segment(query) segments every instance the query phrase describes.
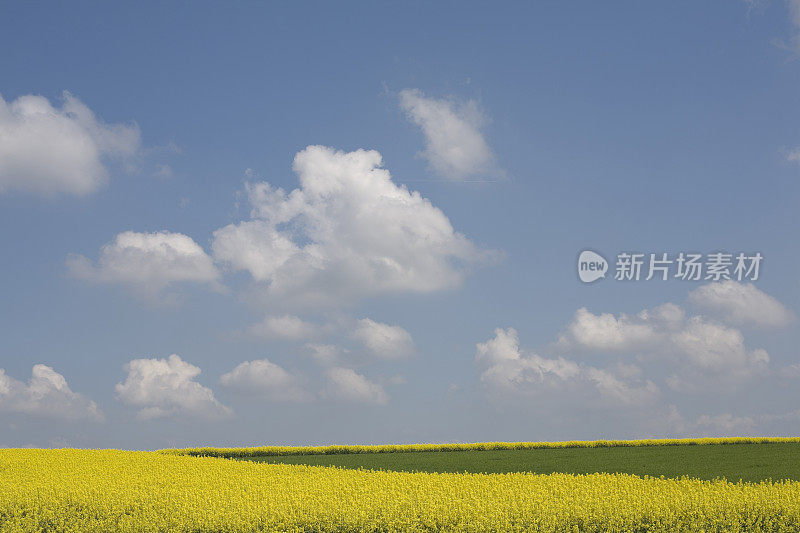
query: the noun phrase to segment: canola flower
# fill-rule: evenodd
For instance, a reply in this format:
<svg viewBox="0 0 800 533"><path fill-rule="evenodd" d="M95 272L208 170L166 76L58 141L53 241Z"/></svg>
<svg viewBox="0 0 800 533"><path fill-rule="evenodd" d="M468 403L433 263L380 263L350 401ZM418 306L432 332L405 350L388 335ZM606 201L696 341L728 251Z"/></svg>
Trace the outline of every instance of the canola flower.
<svg viewBox="0 0 800 533"><path fill-rule="evenodd" d="M792 481L745 483L640 477L623 474L465 474L389 472L257 463L165 453L106 450L48 450L0 449L0 532L240 532L263 531L578 531L626 532L643 531L782 531L800 531L800 483Z"/></svg>
<svg viewBox="0 0 800 533"><path fill-rule="evenodd" d="M203 447L161 450L162 452L186 455L243 458L257 456L264 456L371 453L459 451L482 450L513 450L555 448L581 448L658 446L713 445L778 443L800 443L800 437L723 437L717 438L648 439L628 440L563 441L559 442L494 442L472 443L420 444L298 446L270 446L227 448Z"/></svg>

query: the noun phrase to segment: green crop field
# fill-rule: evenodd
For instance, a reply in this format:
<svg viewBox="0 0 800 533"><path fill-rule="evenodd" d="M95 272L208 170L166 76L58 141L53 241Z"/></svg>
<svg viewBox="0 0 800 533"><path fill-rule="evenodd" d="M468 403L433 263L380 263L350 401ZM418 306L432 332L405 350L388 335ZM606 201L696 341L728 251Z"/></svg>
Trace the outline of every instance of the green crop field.
<svg viewBox="0 0 800 533"><path fill-rule="evenodd" d="M443 472L483 472L487 473L530 472L545 474L556 472L582 474L599 472L624 473L674 478L684 476L706 479L724 478L730 481L751 481L788 479L800 481L800 442L774 442L767 443L716 444L697 446L631 446L552 448L529 449L445 451L417 451L382 453L309 454L299 455L268 455L244 457L239 459L262 462L329 466L402 471Z"/></svg>

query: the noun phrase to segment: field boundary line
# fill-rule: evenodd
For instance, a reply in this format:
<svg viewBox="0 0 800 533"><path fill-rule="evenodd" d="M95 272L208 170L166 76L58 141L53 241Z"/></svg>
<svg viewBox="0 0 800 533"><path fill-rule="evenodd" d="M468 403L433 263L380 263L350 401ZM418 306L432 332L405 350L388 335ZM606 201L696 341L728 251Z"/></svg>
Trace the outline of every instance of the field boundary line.
<svg viewBox="0 0 800 533"><path fill-rule="evenodd" d="M162 453L182 455L237 458L242 457L265 456L318 455L381 453L469 451L581 448L676 446L787 443L800 443L800 437L721 437L716 438L647 439L629 440L611 440L543 442L492 442L470 443L432 444L343 445L309 446L267 446L231 448L201 447L158 450Z"/></svg>

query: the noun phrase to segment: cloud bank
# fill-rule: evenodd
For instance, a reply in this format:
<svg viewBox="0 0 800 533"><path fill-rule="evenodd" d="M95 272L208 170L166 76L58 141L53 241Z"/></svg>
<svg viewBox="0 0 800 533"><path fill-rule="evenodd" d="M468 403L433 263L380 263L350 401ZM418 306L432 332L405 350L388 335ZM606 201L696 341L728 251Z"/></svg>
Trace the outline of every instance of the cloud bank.
<svg viewBox="0 0 800 533"><path fill-rule="evenodd" d="M475 362L481 372L480 381L492 397L506 397L510 395L562 397L566 394L592 394L604 401L616 404L638 405L651 402L659 395L659 389L652 381L638 379L638 369L631 367L621 367L616 371L597 368L560 357L549 358L521 350L517 332L512 328L496 328L494 337L482 343L477 343Z"/></svg>
<svg viewBox="0 0 800 533"><path fill-rule="evenodd" d="M671 302L652 309L645 310L634 316L622 314L617 317L609 313L594 314L583 308L578 310L554 346L560 353L574 353L595 355L610 354L634 356L643 361L666 363L672 370L665 381L675 391L694 392L710 389L720 389L740 385L748 379L768 371L769 355L764 349L748 349L741 331L724 323L711 320L701 315L687 316L682 308ZM730 301L723 315L732 316L730 311L738 306Z"/></svg>

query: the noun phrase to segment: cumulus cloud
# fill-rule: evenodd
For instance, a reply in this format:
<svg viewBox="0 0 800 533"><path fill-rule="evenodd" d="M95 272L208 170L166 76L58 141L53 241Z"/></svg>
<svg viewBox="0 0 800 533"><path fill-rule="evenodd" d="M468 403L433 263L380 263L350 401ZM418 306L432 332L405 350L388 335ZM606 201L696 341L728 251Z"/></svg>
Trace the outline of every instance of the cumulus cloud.
<svg viewBox="0 0 800 533"><path fill-rule="evenodd" d="M417 89L407 89L400 92L400 105L410 119L421 128L426 139L426 149L422 154L437 173L451 180L461 180L473 177L483 177L494 168L494 156L480 130L485 120L474 100L460 105L451 100L443 99L439 100L427 97Z"/></svg>
<svg viewBox="0 0 800 533"><path fill-rule="evenodd" d="M232 410L217 401L212 391L194 380L201 372L200 368L182 360L178 355L174 354L165 359L135 359L124 365L127 376L124 382L118 383L115 388L118 400L127 405L138 408L138 418L143 420L168 417L177 417L218 418L232 415Z"/></svg>
<svg viewBox="0 0 800 533"><path fill-rule="evenodd" d="M72 276L96 283L119 284L127 286L149 298L157 299L163 289L177 282L208 283L217 288L219 274L212 260L193 239L183 234L166 232L142 233L127 231L117 235L114 240L101 248L98 261L94 265L86 256L72 255L67 258L67 267Z"/></svg>
<svg viewBox="0 0 800 533"><path fill-rule="evenodd" d="M296 155L293 167L300 181L300 188L287 193L264 182L247 185L247 190L252 209L251 220L223 227L214 233L212 248L215 259L236 271L248 271L255 281L265 284L268 297L279 298L297 305L337 304L372 295L401 292L428 292L457 287L461 284L469 265L485 261L497 255L479 249L463 235L455 231L447 217L419 193L394 184L388 171L382 168L382 158L378 152L361 150L347 153L320 146L310 146Z"/></svg>
<svg viewBox="0 0 800 533"><path fill-rule="evenodd" d="M748 350L745 345L744 338L739 330L718 324L705 322L701 317L692 317L680 330L673 333L669 338L679 358L677 363L689 363L679 367L676 372L667 378L667 382L671 388L679 391L694 392L706 390L711 386L724 387L737 384L755 375L765 373L769 364L769 356L765 349Z"/></svg>
<svg viewBox="0 0 800 533"><path fill-rule="evenodd" d="M494 338L476 345L476 364L481 371L480 380L491 395L523 394L527 395L569 393L577 391L585 392L589 386L603 399L614 403L631 405L646 403L655 399L659 393L658 387L650 381L638 379L638 371L631 366L615 371L584 365L562 357L547 358L534 353L524 353L520 348L517 332L512 328L496 328Z"/></svg>
<svg viewBox="0 0 800 533"><path fill-rule="evenodd" d="M595 315L583 308L578 310L555 345L556 349L562 352L623 353L632 354L652 360L663 360L671 364L675 370L667 379L668 385L675 390L688 391L698 391L710 387L726 387L739 383L752 376L765 372L769 363L769 356L764 349L748 350L740 330L709 320L702 316L687 317L684 311L678 306L672 303L642 311L637 316L604 314Z"/></svg>
<svg viewBox="0 0 800 533"><path fill-rule="evenodd" d="M265 221L255 220L226 226L214 232L214 238L212 249L216 260L228 263L233 270L248 271L255 280L262 281L272 281L284 266L303 252L291 239L290 235L283 234L277 229L275 224L271 224ZM254 192L252 187L250 193Z"/></svg>
<svg viewBox="0 0 800 533"><path fill-rule="evenodd" d="M793 318L792 313L776 299L760 290L751 283L741 283L730 280L721 282L706 284L689 293L689 301L694 304L725 321L737 325L750 325L766 327L780 327L789 324Z"/></svg>
<svg viewBox="0 0 800 533"><path fill-rule="evenodd" d="M0 192L14 190L46 195L63 194L83 195L94 192L107 181L109 172L105 163L110 159L125 160L134 156L140 149L140 132L135 124L107 124L98 119L92 111L77 98L65 91L62 106L58 109L42 96L24 95L9 103L0 96Z"/></svg>
<svg viewBox="0 0 800 533"><path fill-rule="evenodd" d="M19 413L30 415L73 420L80 419L103 420L103 414L96 404L82 395L71 390L63 376L50 367L42 364L33 365L31 377L26 384L5 374L4 369L0 369L0 411Z"/></svg>
<svg viewBox="0 0 800 533"><path fill-rule="evenodd" d="M701 315L690 316L678 305L667 303L651 309L646 309L635 315L602 313L596 315L584 308L578 309L557 340L545 349L554 352L560 357L548 357L521 350L516 332L512 329L496 329L494 338L477 345L476 363L481 371L481 382L492 392L538 393L544 391L558 392L580 384L589 385L604 398L630 404L645 402L658 394L659 388L650 380L644 379L641 364L649 369L656 367L669 389L679 393L700 393L710 391L730 390L757 376L768 375L770 358L766 350L748 348L743 334L739 329ZM615 366L599 363L603 367L585 365L572 359L576 355L591 356L597 361L604 361L603 355L627 356L633 359L638 365L617 362ZM746 286L742 292L746 301L762 303L762 309L784 309L777 301L767 300ZM718 308L727 310L734 317L747 316L739 308L740 302L724 293ZM780 374L785 376L793 373L788 369Z"/></svg>
<svg viewBox="0 0 800 533"><path fill-rule="evenodd" d="M325 396L331 399L336 400L359 403L386 404L388 401L388 396L384 390L379 384L372 382L362 375L349 368L337 367L333 367L326 371L326 379Z"/></svg>
<svg viewBox="0 0 800 533"><path fill-rule="evenodd" d="M267 339L278 339L297 340L309 338L314 336L324 328L293 315L283 315L281 316L268 316L262 321L249 327L247 331L251 336Z"/></svg>
<svg viewBox="0 0 800 533"><path fill-rule="evenodd" d="M558 344L566 348L581 348L608 352L627 351L651 344L658 338L658 334L653 325L636 317L630 317L624 314L617 318L612 313L603 313L596 315L590 312L585 308L579 308L573 318L559 339Z"/></svg>
<svg viewBox="0 0 800 533"><path fill-rule="evenodd" d="M755 362L768 362L769 358L764 350L747 351L741 331L723 325L707 322L701 317L697 316L689 319L685 325L671 336L671 340L679 351L697 368L718 368L727 366L742 367L751 359Z"/></svg>
<svg viewBox="0 0 800 533"><path fill-rule="evenodd" d="M414 344L410 334L403 327L376 322L367 318L358 321L357 325L352 334L353 338L361 343L376 357L382 359L394 359L401 358L411 355L414 350Z"/></svg>
<svg viewBox="0 0 800 533"><path fill-rule="evenodd" d="M311 396L302 386L299 379L282 368L266 359L247 361L238 365L231 371L221 376L220 381L221 385L233 391L241 394L262 397L271 401L284 402L296 402L310 400Z"/></svg>

